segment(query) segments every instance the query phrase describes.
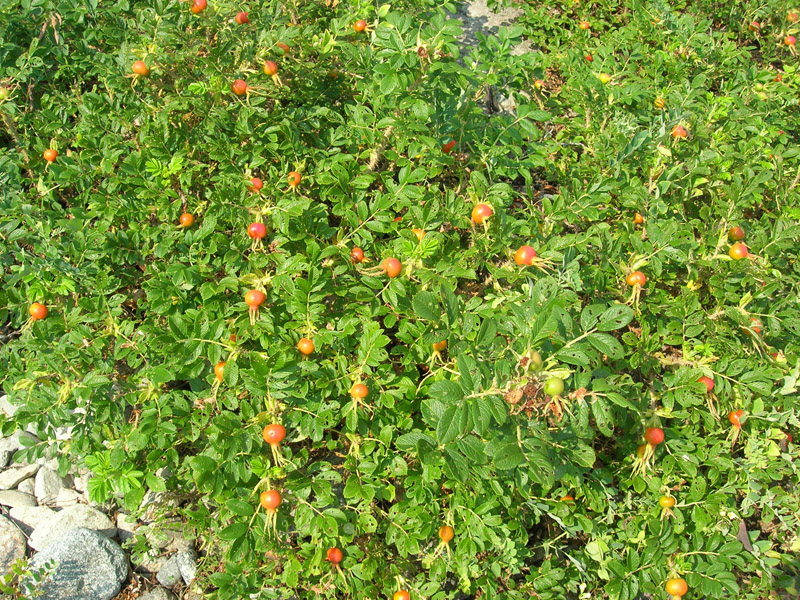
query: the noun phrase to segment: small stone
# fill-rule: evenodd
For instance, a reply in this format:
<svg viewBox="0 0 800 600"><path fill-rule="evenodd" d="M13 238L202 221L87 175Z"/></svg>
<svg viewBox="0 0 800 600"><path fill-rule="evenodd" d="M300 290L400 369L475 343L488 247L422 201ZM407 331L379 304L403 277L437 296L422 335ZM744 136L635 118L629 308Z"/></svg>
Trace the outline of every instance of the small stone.
<svg viewBox="0 0 800 600"><path fill-rule="evenodd" d="M24 493L34 496L35 494L35 478L28 478L20 483L17 487L17 490Z"/></svg>
<svg viewBox="0 0 800 600"><path fill-rule="evenodd" d="M3 575L10 571L11 567L17 560L25 557L25 547L26 549L25 537L18 527L7 518L0 516L0 575Z"/></svg>
<svg viewBox="0 0 800 600"><path fill-rule="evenodd" d="M162 555L156 550L151 550L143 555L138 559L132 558L136 567L135 571L150 574L154 574L159 572L164 566L168 560L166 556Z"/></svg>
<svg viewBox="0 0 800 600"><path fill-rule="evenodd" d="M82 498L81 494L74 490L66 488L62 488L59 492L55 500L47 504L56 508L65 508L72 507L80 503Z"/></svg>
<svg viewBox="0 0 800 600"><path fill-rule="evenodd" d="M18 405L13 404L8 400L7 395L2 395L4 396L0 396L0 411L7 415L9 417L13 417L19 409Z"/></svg>
<svg viewBox="0 0 800 600"><path fill-rule="evenodd" d="M70 440L72 436L72 432L74 428L73 426L65 426L61 427L55 427L55 435L57 440L64 441Z"/></svg>
<svg viewBox="0 0 800 600"><path fill-rule="evenodd" d="M59 467L59 463L57 458L49 458L41 457L36 460L36 463L40 465L40 467L44 467L54 471L58 471Z"/></svg>
<svg viewBox="0 0 800 600"><path fill-rule="evenodd" d="M5 490L0 492L0 505L7 506L12 508L19 507L31 507L37 505L36 499L33 495L26 494L17 490Z"/></svg>
<svg viewBox="0 0 800 600"><path fill-rule="evenodd" d="M158 572L156 576L157 579L160 584L168 588L172 588L182 580L182 577L178 561L177 555L174 555L168 560Z"/></svg>
<svg viewBox="0 0 800 600"><path fill-rule="evenodd" d="M139 596L138 600L174 600L176 599L175 595L171 592L162 587L160 587L152 590L140 596Z"/></svg>
<svg viewBox="0 0 800 600"><path fill-rule="evenodd" d="M88 481L92 478L93 474L89 470L85 469L81 469L74 477L74 489L82 493L88 492Z"/></svg>
<svg viewBox="0 0 800 600"><path fill-rule="evenodd" d="M12 467L7 469L0 473L0 490L8 490L16 487L21 482L35 475L39 469L39 465L34 464L18 467Z"/></svg>
<svg viewBox="0 0 800 600"><path fill-rule="evenodd" d="M118 545L97 531L78 527L60 535L49 547L35 556L31 562L32 568L39 568L49 561L56 564L55 570L46 578L41 588L43 592L42 600L110 600L118 594L124 581L128 575L128 560ZM30 582L23 580L23 585Z"/></svg>
<svg viewBox="0 0 800 600"><path fill-rule="evenodd" d="M146 538L151 545L167 552L179 552L193 549L193 544L184 536L183 532L176 529L169 528L163 529L150 529L149 526L146 532ZM180 523L172 523L173 526L180 526Z"/></svg>
<svg viewBox="0 0 800 600"><path fill-rule="evenodd" d="M47 467L42 467L37 473L35 479L35 495L39 504L50 504L56 500L61 490L66 488L68 484L67 479L59 476L58 472Z"/></svg>
<svg viewBox="0 0 800 600"><path fill-rule="evenodd" d="M106 515L95 509L84 505L78 504L56 513L49 519L34 530L27 543L34 549L41 551L61 537L67 532L75 528L81 528L93 530L107 537L113 537L116 533L116 528Z"/></svg>
<svg viewBox="0 0 800 600"><path fill-rule="evenodd" d="M0 467L4 467L8 465L15 452L23 446L21 439L22 437L26 437L30 439L33 444L39 441L34 435L18 430L6 438L0 438Z"/></svg>
<svg viewBox="0 0 800 600"><path fill-rule="evenodd" d="M179 552L176 556L179 570L182 578L187 585L191 584L195 578L197 573L197 564L196 566L197 554L192 550L183 552Z"/></svg>
<svg viewBox="0 0 800 600"><path fill-rule="evenodd" d="M48 507L33 506L31 507L18 507L12 508L9 512L9 516L13 522L17 524L24 533L28 536L40 525L57 513Z"/></svg>
<svg viewBox="0 0 800 600"><path fill-rule="evenodd" d="M118 532L118 536L121 542L126 542L126 541L134 538L138 524L137 520L124 513L117 513L116 522Z"/></svg>

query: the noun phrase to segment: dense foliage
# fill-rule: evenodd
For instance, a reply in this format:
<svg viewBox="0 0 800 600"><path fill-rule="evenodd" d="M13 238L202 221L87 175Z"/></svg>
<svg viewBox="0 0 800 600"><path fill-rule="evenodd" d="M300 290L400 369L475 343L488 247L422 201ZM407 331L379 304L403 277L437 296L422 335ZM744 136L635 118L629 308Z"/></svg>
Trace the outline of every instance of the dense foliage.
<svg viewBox="0 0 800 600"><path fill-rule="evenodd" d="M25 457L57 456L65 473L75 461L92 469L91 498L137 512L146 491L164 492L204 545L201 585L212 598L385 597L406 589L412 598L666 598L669 578L686 579L689 598L796 597L800 588L800 506L796 444L800 366L800 187L798 58L790 40L800 29L784 2L525 2L518 23L465 49L454 4L407 0L389 6L347 1L252 4L118 1L0 0L0 218L2 387L18 410L1 431L31 426L42 442L19 452ZM524 37L541 50L511 52Z"/></svg>

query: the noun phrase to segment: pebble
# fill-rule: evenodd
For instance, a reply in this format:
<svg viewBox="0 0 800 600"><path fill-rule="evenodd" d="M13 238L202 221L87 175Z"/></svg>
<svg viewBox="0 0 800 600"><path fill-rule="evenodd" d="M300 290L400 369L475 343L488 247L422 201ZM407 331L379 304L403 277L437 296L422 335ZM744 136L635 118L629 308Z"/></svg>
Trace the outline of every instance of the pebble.
<svg viewBox="0 0 800 600"><path fill-rule="evenodd" d="M18 485L24 480L34 476L39 469L39 465L34 464L18 467L11 467L0 473L0 490L9 490L16 487Z"/></svg>
<svg viewBox="0 0 800 600"><path fill-rule="evenodd" d="M18 491L31 495L35 495L35 478L28 478L20 483L17 487Z"/></svg>
<svg viewBox="0 0 800 600"><path fill-rule="evenodd" d="M38 527L57 513L48 507L34 506L29 507L18 507L12 508L9 512L9 516L22 530L28 537Z"/></svg>
<svg viewBox="0 0 800 600"><path fill-rule="evenodd" d="M151 550L142 556L137 563L134 563L136 567L135 571L147 574L157 574L164 566L168 560L166 556L162 555L156 550Z"/></svg>
<svg viewBox="0 0 800 600"><path fill-rule="evenodd" d="M16 451L22 447L21 439L23 436L28 438L34 443L40 441L34 435L18 430L6 438L0 438L0 468L8 465Z"/></svg>
<svg viewBox="0 0 800 600"><path fill-rule="evenodd" d="M168 588L171 588L178 584L182 579L182 577L178 561L177 555L173 555L161 568L156 575L156 578L160 584Z"/></svg>
<svg viewBox="0 0 800 600"><path fill-rule="evenodd" d="M13 417L16 412L18 411L19 407L15 405L10 403L7 398L7 394L0 397L0 411L7 415L9 417Z"/></svg>
<svg viewBox="0 0 800 600"><path fill-rule="evenodd" d="M124 513L118 513L116 517L116 522L119 540L124 543L126 541L134 538L138 524L137 520Z"/></svg>
<svg viewBox="0 0 800 600"><path fill-rule="evenodd" d="M171 523L165 525L166 529L157 529L148 527L145 531L146 538L152 546L169 552L177 552L189 550L193 548L193 544L184 536L183 532L173 528L182 525L179 523Z"/></svg>
<svg viewBox="0 0 800 600"><path fill-rule="evenodd" d="M195 579L197 572L197 567L196 563L197 559L197 554L192 550L181 552L176 554L177 563L182 578L187 585L191 584Z"/></svg>
<svg viewBox="0 0 800 600"><path fill-rule="evenodd" d="M56 508L65 508L74 506L80 503L82 500L81 494L72 489L64 488L60 490L58 495L55 500L50 503L50 505Z"/></svg>
<svg viewBox="0 0 800 600"><path fill-rule="evenodd" d="M4 490L0 492L0 505L7 506L11 508L22 507L32 507L37 506L36 498L32 495L16 490Z"/></svg>
<svg viewBox="0 0 800 600"><path fill-rule="evenodd" d="M158 587L140 596L137 600L175 600L175 595L171 592L162 587Z"/></svg>
<svg viewBox="0 0 800 600"><path fill-rule="evenodd" d="M58 472L47 467L40 468L35 477L35 481L34 494L39 504L49 504L55 501L58 497L61 490L66 488L68 484L68 479L60 477Z"/></svg>

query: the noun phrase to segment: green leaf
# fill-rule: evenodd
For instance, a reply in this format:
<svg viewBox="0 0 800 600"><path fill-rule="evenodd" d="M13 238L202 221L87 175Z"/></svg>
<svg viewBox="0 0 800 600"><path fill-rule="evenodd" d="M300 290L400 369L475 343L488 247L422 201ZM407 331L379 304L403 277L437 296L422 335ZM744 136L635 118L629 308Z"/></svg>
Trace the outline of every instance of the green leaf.
<svg viewBox="0 0 800 600"><path fill-rule="evenodd" d="M221 540L230 541L243 537L248 531L248 524L236 522L221 530L217 535Z"/></svg>
<svg viewBox="0 0 800 600"><path fill-rule="evenodd" d="M533 451L529 450L527 454L528 469L528 473L531 478L542 486L545 492L554 486L554 476L555 472L554 465L541 453L537 451Z"/></svg>
<svg viewBox="0 0 800 600"><path fill-rule="evenodd" d="M462 401L464 397L464 393L461 386L456 382L448 380L440 380L432 384L428 392L430 397L439 400L445 404L450 405L458 403Z"/></svg>
<svg viewBox="0 0 800 600"><path fill-rule="evenodd" d="M444 451L445 461L445 472L447 476L460 482L465 482L469 472L467 463L464 457L459 452L447 446Z"/></svg>
<svg viewBox="0 0 800 600"><path fill-rule="evenodd" d="M173 374L169 370L162 366L156 366L151 372L150 376L151 380L154 385L160 385L167 382L174 380Z"/></svg>
<svg viewBox="0 0 800 600"><path fill-rule="evenodd" d="M454 440L464 429L465 424L464 421L465 412L463 406L457 405L447 407L437 427L437 438L440 444L446 444Z"/></svg>
<svg viewBox="0 0 800 600"><path fill-rule="evenodd" d="M239 516L252 516L254 510L254 506L248 503L238 499L231 499L226 502L226 505L231 512Z"/></svg>
<svg viewBox="0 0 800 600"><path fill-rule="evenodd" d="M610 307L600 315L597 329L604 332L620 329L631 322L635 313L628 305L619 304Z"/></svg>
<svg viewBox="0 0 800 600"><path fill-rule="evenodd" d="M477 366L474 360L465 354L460 354L457 358L457 363L459 374L459 383L465 394L469 394L475 391L475 383L473 379L471 371L477 370Z"/></svg>
<svg viewBox="0 0 800 600"><path fill-rule="evenodd" d="M624 351L622 346L617 339L610 335L603 333L594 333L587 336L587 339L591 345L603 354L607 355L610 359L620 359L624 357Z"/></svg>
<svg viewBox="0 0 800 600"><path fill-rule="evenodd" d="M432 292L422 291L415 295L412 302L413 308L418 317L426 320L437 321L441 318L442 311L437 298Z"/></svg>
<svg viewBox="0 0 800 600"><path fill-rule="evenodd" d="M493 457L493 463L497 469L503 470L507 470L515 468L525 462L525 456L519 446L516 442L510 442L502 445Z"/></svg>
<svg viewBox="0 0 800 600"><path fill-rule="evenodd" d="M596 461L596 456L594 450L588 445L576 441L567 448L567 453L571 461L580 466L588 468L593 467Z"/></svg>
<svg viewBox="0 0 800 600"><path fill-rule="evenodd" d="M468 460L476 464L483 464L486 460L486 456L484 450L484 445L480 440L473 436L467 436L457 440L457 445L460 451L466 456Z"/></svg>
<svg viewBox="0 0 800 600"><path fill-rule="evenodd" d="M611 412L603 397L595 397L591 404L592 412L598 429L605 435L609 437L613 436L613 422Z"/></svg>
<svg viewBox="0 0 800 600"><path fill-rule="evenodd" d="M587 366L591 363L591 359L584 351L574 347L568 347L570 348L565 348L556 353L555 357L565 363L580 366Z"/></svg>

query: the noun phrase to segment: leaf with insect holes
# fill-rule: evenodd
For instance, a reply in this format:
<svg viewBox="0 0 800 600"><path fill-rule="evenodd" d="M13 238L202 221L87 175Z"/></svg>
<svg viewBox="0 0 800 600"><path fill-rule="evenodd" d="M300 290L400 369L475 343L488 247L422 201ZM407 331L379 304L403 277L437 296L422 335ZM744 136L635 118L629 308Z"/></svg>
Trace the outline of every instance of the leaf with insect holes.
<svg viewBox="0 0 800 600"><path fill-rule="evenodd" d="M634 313L630 307L621 304L612 306L603 312L599 317L599 322L597 328L601 331L605 332L619 329L630 323L633 319Z"/></svg>
<svg viewBox="0 0 800 600"><path fill-rule="evenodd" d="M508 442L499 447L493 456L493 463L497 469L506 470L515 468L525 462L525 456L519 446L516 442Z"/></svg>
<svg viewBox="0 0 800 600"><path fill-rule="evenodd" d="M413 309L420 318L432 321L438 321L441 316L441 309L439 305L437 297L433 293L424 291L416 294L413 299Z"/></svg>

